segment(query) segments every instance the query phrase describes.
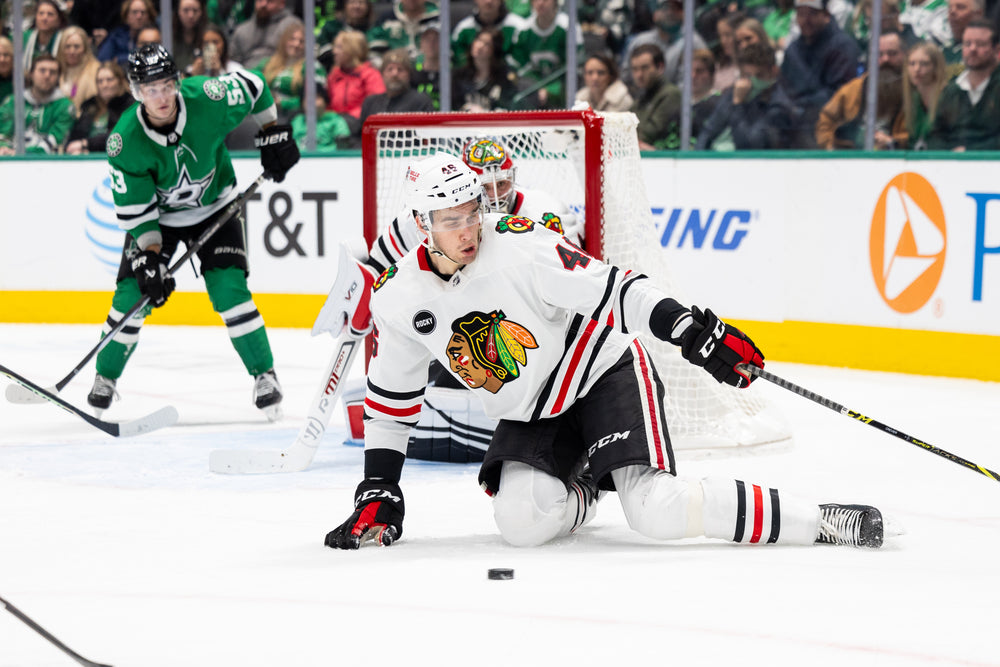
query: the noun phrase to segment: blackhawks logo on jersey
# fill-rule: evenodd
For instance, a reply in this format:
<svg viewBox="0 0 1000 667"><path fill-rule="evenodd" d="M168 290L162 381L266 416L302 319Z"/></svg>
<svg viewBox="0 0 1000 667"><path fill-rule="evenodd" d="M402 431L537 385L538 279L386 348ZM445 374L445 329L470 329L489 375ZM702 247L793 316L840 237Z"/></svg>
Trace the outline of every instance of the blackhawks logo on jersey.
<svg viewBox="0 0 1000 667"><path fill-rule="evenodd" d="M517 233L523 233L532 231L536 223L528 218L522 216L506 215L497 222L496 230L500 233L508 232Z"/></svg>
<svg viewBox="0 0 1000 667"><path fill-rule="evenodd" d="M564 234L564 229L560 217L551 212L547 212L542 215L542 223L546 228L559 233L560 234Z"/></svg>
<svg viewBox="0 0 1000 667"><path fill-rule="evenodd" d="M392 265L385 270L375 281L373 284L373 291L377 291L390 279L396 275L397 271L396 265Z"/></svg>
<svg viewBox="0 0 1000 667"><path fill-rule="evenodd" d="M446 352L451 370L470 388L482 388L496 394L502 386L520 376L520 367L527 364L526 349L536 349L538 345L533 335L524 327L506 318L502 310L495 310L489 313L474 311L452 322L452 334L447 344Z"/></svg>

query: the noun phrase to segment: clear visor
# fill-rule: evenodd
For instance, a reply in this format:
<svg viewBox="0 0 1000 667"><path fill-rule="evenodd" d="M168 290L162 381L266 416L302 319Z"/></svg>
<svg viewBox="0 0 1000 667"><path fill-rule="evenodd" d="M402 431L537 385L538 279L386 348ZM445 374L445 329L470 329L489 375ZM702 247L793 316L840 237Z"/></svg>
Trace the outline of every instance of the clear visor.
<svg viewBox="0 0 1000 667"><path fill-rule="evenodd" d="M504 170L494 168L484 170L481 178L485 193L492 209L501 212L507 212L514 193L514 169Z"/></svg>
<svg viewBox="0 0 1000 667"><path fill-rule="evenodd" d="M444 233L457 231L480 225L483 221L483 213L482 196L473 200L450 208L431 211L427 214L430 224L429 231L435 233Z"/></svg>
<svg viewBox="0 0 1000 667"><path fill-rule="evenodd" d="M131 86L133 97L140 101L152 101L172 98L178 93L178 83L176 79L164 79L162 80L146 83L132 83Z"/></svg>

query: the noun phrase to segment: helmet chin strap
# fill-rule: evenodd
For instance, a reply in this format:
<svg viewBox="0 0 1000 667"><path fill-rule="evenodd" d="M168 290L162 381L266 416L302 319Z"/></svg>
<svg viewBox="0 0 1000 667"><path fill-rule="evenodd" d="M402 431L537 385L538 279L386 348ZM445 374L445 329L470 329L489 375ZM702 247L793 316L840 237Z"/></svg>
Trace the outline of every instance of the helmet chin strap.
<svg viewBox="0 0 1000 667"><path fill-rule="evenodd" d="M433 255L441 257L453 264L458 268L462 267L464 265L450 258L442 251L436 248L429 240L426 240L421 244Z"/></svg>

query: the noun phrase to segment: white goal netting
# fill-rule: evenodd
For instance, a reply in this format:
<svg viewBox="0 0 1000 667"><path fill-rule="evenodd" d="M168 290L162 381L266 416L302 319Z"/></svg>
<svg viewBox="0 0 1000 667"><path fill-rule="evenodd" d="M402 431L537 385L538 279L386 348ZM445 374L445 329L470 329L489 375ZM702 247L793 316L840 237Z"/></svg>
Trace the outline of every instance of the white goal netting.
<svg viewBox="0 0 1000 667"><path fill-rule="evenodd" d="M557 195L586 222L586 250L615 265L641 270L668 294L690 305L669 276L646 194L635 129L637 121L632 113L596 114L589 112L530 112L495 114L400 114L371 117L366 125L364 140L366 231L369 241L402 210L404 175L409 162L442 149L460 156L462 147L469 139L483 137L498 141L509 151L517 169L517 185ZM643 337L666 388L666 412L675 451L707 455L790 441L791 435L784 421L757 394L756 386L740 391L716 383L707 373L682 359L676 347L650 337Z"/></svg>

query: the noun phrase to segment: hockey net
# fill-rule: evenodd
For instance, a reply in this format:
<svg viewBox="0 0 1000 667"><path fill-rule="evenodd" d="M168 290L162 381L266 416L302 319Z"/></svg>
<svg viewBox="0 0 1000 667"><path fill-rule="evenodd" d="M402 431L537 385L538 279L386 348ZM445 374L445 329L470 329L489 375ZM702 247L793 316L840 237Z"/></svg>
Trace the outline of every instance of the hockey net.
<svg viewBox="0 0 1000 667"><path fill-rule="evenodd" d="M690 305L669 275L646 194L636 133L637 118L631 113L598 113L587 111L516 112L490 113L383 114L370 117L363 130L364 200L365 234L369 245L403 208L403 179L409 162L441 150L460 155L463 144L471 138L484 137L497 140L509 151L517 169L517 185L557 195L585 222L585 247L590 254L616 265L643 271L666 293ZM758 395L755 386L740 391L717 383L704 371L687 363L672 345L644 335L643 342L650 351L666 389L666 413L674 450L696 456L755 449L761 446L790 441L791 435L781 416Z"/></svg>

